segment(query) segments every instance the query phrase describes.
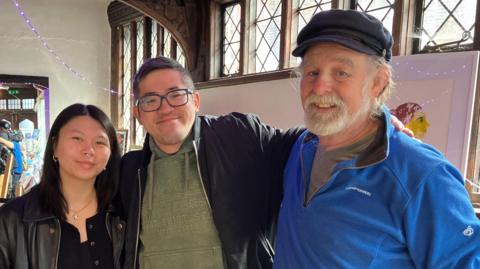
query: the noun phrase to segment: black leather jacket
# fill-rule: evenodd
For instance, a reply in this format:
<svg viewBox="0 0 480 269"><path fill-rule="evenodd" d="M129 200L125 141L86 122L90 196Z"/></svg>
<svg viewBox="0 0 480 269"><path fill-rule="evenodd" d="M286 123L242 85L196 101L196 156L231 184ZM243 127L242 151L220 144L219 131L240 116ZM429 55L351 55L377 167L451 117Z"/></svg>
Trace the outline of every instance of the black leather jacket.
<svg viewBox="0 0 480 269"><path fill-rule="evenodd" d="M58 257L61 233L59 220L54 215L43 213L39 206L38 189L34 187L29 193L6 204L0 208L0 268L5 269L56 269ZM122 251L125 227L125 223L117 216L114 216L111 206L107 211L107 228L113 244L114 268L120 268L120 256Z"/></svg>
<svg viewBox="0 0 480 269"><path fill-rule="evenodd" d="M223 117L200 116L195 120L194 133L199 172L211 206L214 220L222 245L225 260L229 269L258 268L271 268L273 259L272 235L274 234L273 225L275 223L282 197L282 179L283 169L292 146L299 134L299 130L290 130L286 132L264 125L256 116L233 113ZM138 243L140 227L141 204L147 177L147 169L151 154L147 136L143 150L128 153L123 157L120 176L120 198L127 223L125 242L125 269L139 268L138 253Z"/></svg>

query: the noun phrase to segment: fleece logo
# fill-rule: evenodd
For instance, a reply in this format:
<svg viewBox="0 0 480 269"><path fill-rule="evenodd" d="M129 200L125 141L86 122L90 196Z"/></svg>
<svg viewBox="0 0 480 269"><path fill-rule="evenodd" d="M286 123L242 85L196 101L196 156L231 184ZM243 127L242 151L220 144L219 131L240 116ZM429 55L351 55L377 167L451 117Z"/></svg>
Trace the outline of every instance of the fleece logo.
<svg viewBox="0 0 480 269"><path fill-rule="evenodd" d="M349 190L350 190L358 192L369 197L372 195L371 193L367 191L354 186L350 186L352 187L347 187L344 189Z"/></svg>
<svg viewBox="0 0 480 269"><path fill-rule="evenodd" d="M474 230L470 225L463 231L463 235L469 237L470 237L474 234Z"/></svg>

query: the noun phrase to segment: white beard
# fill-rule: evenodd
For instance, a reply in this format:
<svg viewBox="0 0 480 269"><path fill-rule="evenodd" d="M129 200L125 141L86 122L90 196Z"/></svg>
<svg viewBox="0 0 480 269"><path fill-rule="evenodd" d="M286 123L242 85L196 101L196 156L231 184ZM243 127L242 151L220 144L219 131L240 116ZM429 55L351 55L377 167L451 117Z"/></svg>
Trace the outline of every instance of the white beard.
<svg viewBox="0 0 480 269"><path fill-rule="evenodd" d="M351 116L345 104L341 98L334 94L326 96L311 95L304 101L304 109L305 113L304 116L305 124L308 130L318 136L328 136L336 134L346 129L346 128L365 116L371 113L373 102L368 96L367 91L368 87L364 87L362 90L364 95L363 103L359 110ZM335 105L336 110L327 113L318 111L317 105Z"/></svg>

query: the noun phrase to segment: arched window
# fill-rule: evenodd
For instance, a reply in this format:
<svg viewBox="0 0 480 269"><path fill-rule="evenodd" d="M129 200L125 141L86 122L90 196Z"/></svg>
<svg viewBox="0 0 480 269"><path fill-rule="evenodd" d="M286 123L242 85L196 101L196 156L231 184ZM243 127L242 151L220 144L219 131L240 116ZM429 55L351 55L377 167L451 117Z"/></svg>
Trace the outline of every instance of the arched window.
<svg viewBox="0 0 480 269"><path fill-rule="evenodd" d="M112 85L117 87L113 89L117 94L112 94L112 105L113 109L112 118L116 124L118 129L124 129L129 130L128 147L140 147L143 143L145 132L143 128L140 124L133 116L132 111L135 101L132 90L132 82L134 75L145 59L156 57L161 55L175 59L185 66L186 60L184 51L177 41L172 35L170 31L154 20L144 15L132 8L124 4L117 2L113 2L109 8L109 16L112 26Z"/></svg>

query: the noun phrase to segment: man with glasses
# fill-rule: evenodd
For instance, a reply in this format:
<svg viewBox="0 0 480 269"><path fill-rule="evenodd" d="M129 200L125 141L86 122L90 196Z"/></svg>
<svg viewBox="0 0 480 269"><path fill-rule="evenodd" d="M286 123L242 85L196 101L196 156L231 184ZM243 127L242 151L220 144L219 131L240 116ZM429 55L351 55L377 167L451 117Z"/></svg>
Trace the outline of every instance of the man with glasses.
<svg viewBox="0 0 480 269"><path fill-rule="evenodd" d="M282 171L292 145L300 130L292 130L286 132L264 125L256 116L233 113L222 117L196 116L199 106L199 93L195 91L191 77L179 63L168 58L160 57L145 62L134 77L133 88L136 104L133 110L134 115L148 132L143 150L128 153L123 157L120 187L121 204L127 220L125 247L125 268L196 268L271 268L273 253L270 237L281 197Z"/></svg>

